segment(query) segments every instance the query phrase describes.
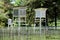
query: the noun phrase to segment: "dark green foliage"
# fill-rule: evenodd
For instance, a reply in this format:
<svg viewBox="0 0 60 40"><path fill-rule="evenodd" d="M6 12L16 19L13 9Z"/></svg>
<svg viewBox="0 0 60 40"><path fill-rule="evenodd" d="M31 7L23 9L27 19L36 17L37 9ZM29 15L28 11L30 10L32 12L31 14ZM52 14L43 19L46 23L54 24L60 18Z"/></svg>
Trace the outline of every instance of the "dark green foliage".
<svg viewBox="0 0 60 40"><path fill-rule="evenodd" d="M10 1L11 0L2 0L1 2L0 0L0 4L1 8L0 6L1 11L0 16L0 27L6 27L7 25L8 17L12 18L12 7ZM9 15L8 16L8 14L9 14Z"/></svg>
<svg viewBox="0 0 60 40"><path fill-rule="evenodd" d="M2 13L7 14L9 17L12 18L12 9L14 5L17 5L17 6L28 6L28 8L27 8L27 24L29 24L31 26L32 24L34 24L34 17L35 17L35 13L34 10L35 8L40 8L43 7L43 8L48 8L47 14L49 21L51 19L51 21L53 22L55 18L55 11L56 11L57 14L58 16L57 16L58 19L60 19L60 0L33 0L33 1L29 0L27 1L27 0L26 1L24 0L24 1L21 1L21 0L16 0L16 3L14 5L11 5L11 3L10 3L11 1L10 0L1 0L3 3L0 3L0 9L3 9L5 11ZM7 18L6 18L7 16L6 15L3 15L4 17L2 17L0 18L0 24L2 22L6 24L7 21ZM56 2L56 4L53 4L53 2ZM5 21L2 21L2 20L5 20ZM55 8L57 9L55 10ZM28 1L30 1L28 2Z"/></svg>
<svg viewBox="0 0 60 40"><path fill-rule="evenodd" d="M27 9L26 13L27 11L26 17L27 15L26 19L28 26L33 26L31 25L35 23L34 22L35 14L34 9L30 8L27 8Z"/></svg>

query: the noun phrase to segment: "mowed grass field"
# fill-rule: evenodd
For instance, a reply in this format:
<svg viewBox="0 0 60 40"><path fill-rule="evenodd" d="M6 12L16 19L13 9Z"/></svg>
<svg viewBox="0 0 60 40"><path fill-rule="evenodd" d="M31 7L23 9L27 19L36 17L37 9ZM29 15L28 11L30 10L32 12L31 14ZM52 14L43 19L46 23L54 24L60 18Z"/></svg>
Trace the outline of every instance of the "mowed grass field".
<svg viewBox="0 0 60 40"><path fill-rule="evenodd" d="M0 40L60 40L60 35L21 35L9 36L6 35L5 37L0 37Z"/></svg>
<svg viewBox="0 0 60 40"><path fill-rule="evenodd" d="M9 30L11 29L7 30L9 29L0 30L0 40L60 40L60 29L56 30L52 29L50 29L47 31L42 30L41 34L42 32L42 35L41 35L39 30L35 30L36 32L34 34L34 30L33 30L29 28L31 30L26 31L28 30L23 30L26 28L23 29L22 27L19 34L19 30L14 29L16 30Z"/></svg>

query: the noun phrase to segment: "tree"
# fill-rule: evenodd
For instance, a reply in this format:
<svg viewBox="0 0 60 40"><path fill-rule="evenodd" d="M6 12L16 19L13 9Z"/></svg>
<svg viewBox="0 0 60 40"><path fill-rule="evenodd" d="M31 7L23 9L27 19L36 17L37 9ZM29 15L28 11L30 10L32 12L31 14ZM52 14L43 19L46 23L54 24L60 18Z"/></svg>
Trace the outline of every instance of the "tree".
<svg viewBox="0 0 60 40"><path fill-rule="evenodd" d="M52 4L48 7L47 16L47 21L49 22L46 22L52 24L52 25L49 26L56 26L57 28L57 21L59 17L58 16L59 13L60 15L59 11L59 9L60 11L59 6L57 1L51 1ZM54 25L52 23L55 22ZM51 20L50 21L50 19L51 19Z"/></svg>
<svg viewBox="0 0 60 40"><path fill-rule="evenodd" d="M15 3L12 5L17 6L25 6L29 3L28 2L27 0L15 0Z"/></svg>
<svg viewBox="0 0 60 40"><path fill-rule="evenodd" d="M35 14L35 13L34 9L33 9L29 7L28 7L26 11L27 12L26 16L26 20L29 27L32 27L32 24L34 24Z"/></svg>
<svg viewBox="0 0 60 40"><path fill-rule="evenodd" d="M58 17L59 19L60 16L56 16L56 14L59 15L60 13L59 9L60 11L60 1L58 0L36 0L34 1L33 1L27 4L27 6L31 7L32 8L42 8L40 7L48 8L48 10L47 14L49 21L50 19L50 23L56 22L55 23L55 27L56 25L57 20L56 17Z"/></svg>
<svg viewBox="0 0 60 40"><path fill-rule="evenodd" d="M0 27L3 25L4 28L7 24L7 21L8 17L12 17L13 16L9 16L7 15L12 13L11 10L12 12L11 7L12 9L10 2L10 0L4 0L0 1L0 7L1 11L0 12ZM3 17L2 18L2 16L3 16Z"/></svg>

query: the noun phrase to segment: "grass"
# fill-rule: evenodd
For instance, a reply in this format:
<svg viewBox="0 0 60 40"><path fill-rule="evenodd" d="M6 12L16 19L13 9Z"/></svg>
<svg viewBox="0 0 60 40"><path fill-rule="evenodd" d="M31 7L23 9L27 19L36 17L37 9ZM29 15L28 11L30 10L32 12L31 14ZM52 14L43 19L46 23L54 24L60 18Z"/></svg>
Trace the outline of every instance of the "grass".
<svg viewBox="0 0 60 40"><path fill-rule="evenodd" d="M40 35L28 35L30 36L25 35L22 35L18 36L12 36L8 37L8 36L3 37L4 39L1 38L0 40L41 40L41 38ZM41 37L43 38L43 36ZM42 39L43 40L45 39Z"/></svg>
<svg viewBox="0 0 60 40"><path fill-rule="evenodd" d="M60 40L60 35L49 35L51 36L47 36L47 40Z"/></svg>
<svg viewBox="0 0 60 40"><path fill-rule="evenodd" d="M0 40L60 40L60 35L22 35L18 36L20 35L16 35L14 36L10 36L0 37Z"/></svg>
<svg viewBox="0 0 60 40"><path fill-rule="evenodd" d="M31 29L27 30L29 31L28 34L26 30L24 30L25 28L22 30L21 28L21 32L20 30L21 34L20 32L18 36L18 30L12 30L12 34L10 29L8 30L0 31L0 40L60 40L60 30L48 30L49 32L47 34L46 32L46 30L44 33L44 29L42 32L42 35L38 35L41 33L37 33L39 32L39 30L35 30L38 31L36 33L32 32L35 31ZM45 34L45 33L46 33L46 36ZM25 32L26 32L26 33L25 34Z"/></svg>

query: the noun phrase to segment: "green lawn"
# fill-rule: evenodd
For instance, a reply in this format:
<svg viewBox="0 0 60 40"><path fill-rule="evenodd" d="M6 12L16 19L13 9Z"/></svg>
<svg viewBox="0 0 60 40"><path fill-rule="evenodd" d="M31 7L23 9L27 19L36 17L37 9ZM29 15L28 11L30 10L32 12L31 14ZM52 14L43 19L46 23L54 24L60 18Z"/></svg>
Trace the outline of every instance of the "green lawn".
<svg viewBox="0 0 60 40"><path fill-rule="evenodd" d="M0 40L60 40L60 35L49 35L51 36L47 35L19 35L21 36L14 35L16 36L12 36L8 37L10 36L0 37Z"/></svg>

